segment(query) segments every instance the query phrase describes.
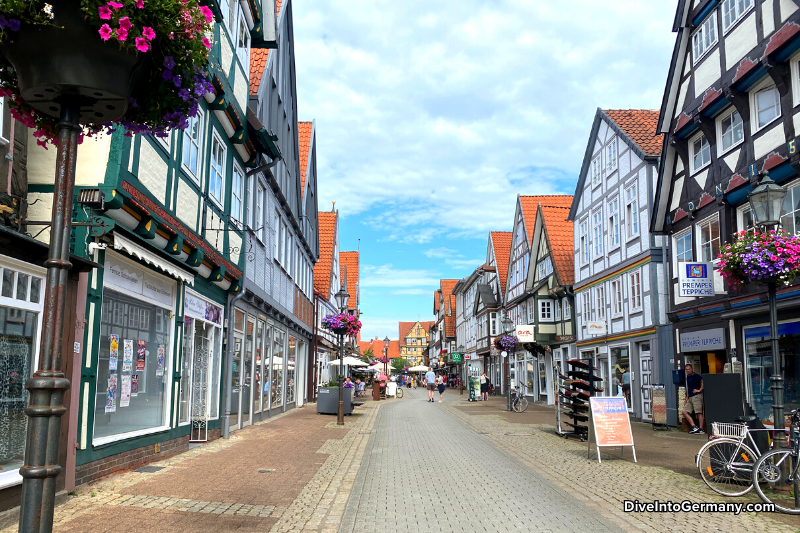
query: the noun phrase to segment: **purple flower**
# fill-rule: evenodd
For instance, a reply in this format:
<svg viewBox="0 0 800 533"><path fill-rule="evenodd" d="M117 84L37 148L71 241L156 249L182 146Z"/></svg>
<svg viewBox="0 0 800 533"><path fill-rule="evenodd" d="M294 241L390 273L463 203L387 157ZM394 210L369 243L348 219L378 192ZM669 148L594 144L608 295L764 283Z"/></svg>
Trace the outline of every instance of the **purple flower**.
<svg viewBox="0 0 800 533"><path fill-rule="evenodd" d="M181 80L180 76L177 76L177 75L172 78L173 84L174 82L175 87L181 87Z"/></svg>
<svg viewBox="0 0 800 533"><path fill-rule="evenodd" d="M168 69L171 70L175 67L175 63L172 56L166 56L164 61L163 66Z"/></svg>
<svg viewBox="0 0 800 533"><path fill-rule="evenodd" d="M20 21L16 19L9 19L8 22L8 28L12 31L17 32L20 28Z"/></svg>
<svg viewBox="0 0 800 533"><path fill-rule="evenodd" d="M130 99L129 97L129 102L130 106L134 108L138 107L138 104L135 98L131 97Z"/></svg>
<svg viewBox="0 0 800 533"><path fill-rule="evenodd" d="M4 16L0 15L0 29L4 29L8 26L8 22Z"/></svg>
<svg viewBox="0 0 800 533"><path fill-rule="evenodd" d="M164 70L162 74L162 78L166 80L172 79L173 75L172 71L170 70Z"/></svg>
<svg viewBox="0 0 800 533"><path fill-rule="evenodd" d="M179 90L178 96L183 99L182 100L186 101L189 97L190 95L189 91L185 88L183 88Z"/></svg>

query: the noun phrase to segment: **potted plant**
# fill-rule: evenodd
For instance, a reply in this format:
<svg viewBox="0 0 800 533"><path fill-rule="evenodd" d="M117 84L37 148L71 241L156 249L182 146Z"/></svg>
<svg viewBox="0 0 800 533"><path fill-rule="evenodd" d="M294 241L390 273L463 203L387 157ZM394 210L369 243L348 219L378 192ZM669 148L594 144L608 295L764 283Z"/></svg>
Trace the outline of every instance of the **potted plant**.
<svg viewBox="0 0 800 533"><path fill-rule="evenodd" d="M32 128L39 144L54 143L62 104L69 101L80 108L81 136L89 136L122 125L128 135L137 133L166 136L170 129L186 128L189 118L198 113L198 99L214 90L208 79L207 65L213 21L212 11L197 0L51 0L7 0L0 7L0 50L3 56L0 71L0 96L8 96L12 115L26 126Z"/></svg>
<svg viewBox="0 0 800 533"><path fill-rule="evenodd" d="M761 231L756 231L735 233L733 241L723 245L718 256L719 262L717 267L724 280L734 289L740 289L752 283L774 281L779 285L789 285L800 275L800 238L780 230Z"/></svg>
<svg viewBox="0 0 800 533"><path fill-rule="evenodd" d="M338 410L339 390L339 384L340 382L339 376L334 376L330 382L319 387L317 393L317 414L337 414ZM347 415L351 414L353 409L352 400L354 389L345 387L343 390L344 414ZM341 381L344 382L343 377Z"/></svg>
<svg viewBox="0 0 800 533"><path fill-rule="evenodd" d="M494 344L497 349L503 351L510 352L514 351L514 349L518 341L517 337L513 335L502 335L494 339Z"/></svg>
<svg viewBox="0 0 800 533"><path fill-rule="evenodd" d="M337 335L355 336L360 330L362 325L356 316L348 313L337 313L335 314L328 315L322 319L322 327L332 332Z"/></svg>

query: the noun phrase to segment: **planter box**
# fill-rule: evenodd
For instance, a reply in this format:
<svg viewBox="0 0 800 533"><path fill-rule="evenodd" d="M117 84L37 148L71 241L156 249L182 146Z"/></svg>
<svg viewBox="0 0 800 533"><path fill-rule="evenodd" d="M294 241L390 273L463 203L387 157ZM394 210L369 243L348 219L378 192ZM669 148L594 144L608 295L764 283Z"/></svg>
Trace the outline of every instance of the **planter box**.
<svg viewBox="0 0 800 533"><path fill-rule="evenodd" d="M336 415L338 411L339 391L338 387L322 387L318 389L317 398L317 414L331 414ZM352 400L352 395L355 388L344 388L343 393L344 415L350 415L353 409Z"/></svg>

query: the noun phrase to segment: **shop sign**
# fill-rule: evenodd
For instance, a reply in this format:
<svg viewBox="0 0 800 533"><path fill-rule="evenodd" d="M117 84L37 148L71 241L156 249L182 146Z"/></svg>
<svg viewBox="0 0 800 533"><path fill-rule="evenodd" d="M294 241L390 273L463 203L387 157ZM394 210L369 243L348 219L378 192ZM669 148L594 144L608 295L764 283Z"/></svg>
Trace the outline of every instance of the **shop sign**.
<svg viewBox="0 0 800 533"><path fill-rule="evenodd" d="M187 292L185 295L184 306L184 314L196 318L208 321L218 325L222 325L222 308L192 295Z"/></svg>
<svg viewBox="0 0 800 533"><path fill-rule="evenodd" d="M683 352L714 350L718 350L725 349L726 345L725 340L725 331L722 327L708 330L683 333L680 334L681 350Z"/></svg>
<svg viewBox="0 0 800 533"><path fill-rule="evenodd" d="M590 402L592 425L594 429L595 443L597 449L598 461L601 462L600 453L600 448L610 446L616 447L629 446L634 446L630 421L625 397L591 397ZM634 461L636 461L634 448L633 453Z"/></svg>
<svg viewBox="0 0 800 533"><path fill-rule="evenodd" d="M452 354L451 355L451 362L454 363L461 363L462 361L462 354L457 352Z"/></svg>
<svg viewBox="0 0 800 533"><path fill-rule="evenodd" d="M684 297L705 297L714 296L714 290L713 269L711 263L679 263L679 296Z"/></svg>
<svg viewBox="0 0 800 533"><path fill-rule="evenodd" d="M606 335L606 323L603 319L599 321L586 321L587 330L587 334L592 335Z"/></svg>
<svg viewBox="0 0 800 533"><path fill-rule="evenodd" d="M107 254L104 271L104 285L113 285L128 290L137 294L142 294L142 286L143 270L132 268L125 263L115 261Z"/></svg>
<svg viewBox="0 0 800 533"><path fill-rule="evenodd" d="M534 331L534 325L516 325L516 332L515 332L519 342L526 343L535 342Z"/></svg>
<svg viewBox="0 0 800 533"><path fill-rule="evenodd" d="M145 272L142 281L142 295L151 299L169 306L172 306L173 302L173 285L170 283L166 283L160 279L150 275Z"/></svg>
<svg viewBox="0 0 800 533"><path fill-rule="evenodd" d="M575 341L575 336L573 335L557 335L556 338L556 342L571 342Z"/></svg>

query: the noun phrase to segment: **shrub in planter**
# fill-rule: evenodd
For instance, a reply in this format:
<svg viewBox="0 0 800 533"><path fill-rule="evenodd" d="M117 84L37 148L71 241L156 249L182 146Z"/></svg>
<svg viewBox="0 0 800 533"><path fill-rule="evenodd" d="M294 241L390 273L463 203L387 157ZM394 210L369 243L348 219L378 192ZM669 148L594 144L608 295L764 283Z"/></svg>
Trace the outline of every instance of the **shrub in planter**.
<svg viewBox="0 0 800 533"><path fill-rule="evenodd" d="M800 239L781 230L765 232L740 232L734 235L733 242L724 244L720 250L718 269L726 282L735 290L755 282L775 280L779 285L791 284L800 274Z"/></svg>
<svg viewBox="0 0 800 533"><path fill-rule="evenodd" d="M355 336L360 330L362 325L356 316L345 313L336 313L324 317L322 321L322 327L338 335L342 334L350 336Z"/></svg>
<svg viewBox="0 0 800 533"><path fill-rule="evenodd" d="M13 117L33 129L39 145L54 141L61 101L68 96L80 104L81 138L122 126L128 135L139 133L166 137L170 129L187 127L189 118L197 115L199 99L213 90L206 71L213 27L213 13L195 0L72 0L4 0L0 6L0 48L3 54L0 66L0 96L8 96Z"/></svg>

